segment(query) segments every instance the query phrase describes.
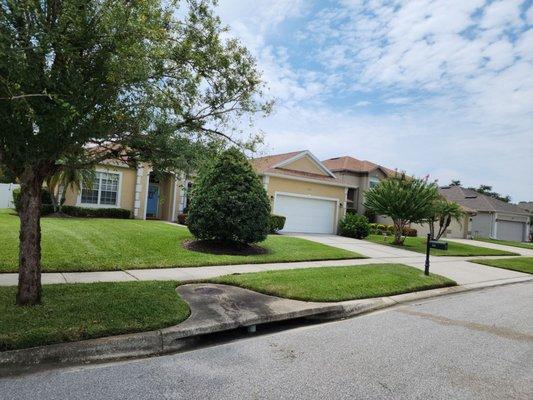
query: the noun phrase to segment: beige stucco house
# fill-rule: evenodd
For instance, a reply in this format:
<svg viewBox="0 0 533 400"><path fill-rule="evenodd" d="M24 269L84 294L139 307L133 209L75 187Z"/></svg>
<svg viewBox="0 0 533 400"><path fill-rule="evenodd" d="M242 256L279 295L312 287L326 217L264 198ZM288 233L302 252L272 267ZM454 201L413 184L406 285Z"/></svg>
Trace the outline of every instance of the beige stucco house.
<svg viewBox="0 0 533 400"><path fill-rule="evenodd" d="M343 182L309 151L294 152L251 159L251 164L262 180L271 202L273 212L287 217L284 232L336 233L338 222L345 214L348 193L358 189L357 185ZM96 169L96 180L90 188L83 184L80 191L69 189L65 195L65 204L83 207L120 208L129 209L135 219L159 219L176 222L178 215L186 209L188 197L192 182L183 177L168 173L157 174L146 164L134 169L121 161L112 160L98 165Z"/></svg>

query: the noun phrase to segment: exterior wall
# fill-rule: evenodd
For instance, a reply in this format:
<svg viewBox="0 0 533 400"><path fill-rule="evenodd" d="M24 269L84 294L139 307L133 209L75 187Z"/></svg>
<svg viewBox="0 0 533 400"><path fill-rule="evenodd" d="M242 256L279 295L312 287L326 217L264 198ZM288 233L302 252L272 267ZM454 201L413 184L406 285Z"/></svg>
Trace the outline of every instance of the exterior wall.
<svg viewBox="0 0 533 400"><path fill-rule="evenodd" d="M363 198L362 194L368 187L368 175L364 174L360 174L346 171L340 171L334 173L337 178L342 182L350 186L357 187L356 210L360 214L364 213Z"/></svg>
<svg viewBox="0 0 533 400"><path fill-rule="evenodd" d="M470 216L466 215L464 219L460 222L453 220L450 225L447 229L442 238L469 238L468 229ZM429 232L429 224L412 224L411 227L417 230L417 236L426 236ZM438 224L436 224L434 228L438 229Z"/></svg>
<svg viewBox="0 0 533 400"><path fill-rule="evenodd" d="M493 227L492 229L493 221L493 214L486 212L479 212L474 216L472 218L472 237L476 238L477 237L491 237L493 233Z"/></svg>
<svg viewBox="0 0 533 400"><path fill-rule="evenodd" d="M290 169L310 173L318 174L326 176L328 175L325 172L317 166L315 162L306 156L305 156L289 164L283 166L282 168Z"/></svg>
<svg viewBox="0 0 533 400"><path fill-rule="evenodd" d="M292 179L288 179L277 177L268 177L267 192L273 209L274 204L273 203L276 192L285 193L298 194L317 197L329 198L334 199L339 201L339 206L336 215L336 222L345 215L345 200L346 192L344 187L327 185L317 183L301 181Z"/></svg>
<svg viewBox="0 0 533 400"><path fill-rule="evenodd" d="M121 175L119 187L120 188L119 199L118 203L116 207L127 209L131 211L133 216L136 178L136 170L132 168L106 165L100 165L96 167L96 171L118 173ZM79 191L70 187L65 191L65 205L74 206L91 207L95 207L95 205L85 204L79 204L78 201ZM108 208L113 206L100 206L103 208Z"/></svg>

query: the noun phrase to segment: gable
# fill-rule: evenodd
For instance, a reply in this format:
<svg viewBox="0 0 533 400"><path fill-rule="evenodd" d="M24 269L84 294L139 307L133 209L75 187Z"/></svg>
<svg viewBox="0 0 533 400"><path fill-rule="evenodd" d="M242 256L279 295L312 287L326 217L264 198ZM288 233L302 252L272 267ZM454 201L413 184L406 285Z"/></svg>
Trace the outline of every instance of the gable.
<svg viewBox="0 0 533 400"><path fill-rule="evenodd" d="M309 173L311 173L326 176L330 176L326 172L317 165L315 161L311 159L308 155L306 155L296 160L282 166L282 168L287 169Z"/></svg>

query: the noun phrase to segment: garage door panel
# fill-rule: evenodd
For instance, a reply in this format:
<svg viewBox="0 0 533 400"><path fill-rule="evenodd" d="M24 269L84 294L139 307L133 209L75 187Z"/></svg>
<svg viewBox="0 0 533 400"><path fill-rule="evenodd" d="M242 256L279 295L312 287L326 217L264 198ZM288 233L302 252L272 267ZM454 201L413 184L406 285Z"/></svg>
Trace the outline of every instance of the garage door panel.
<svg viewBox="0 0 533 400"><path fill-rule="evenodd" d="M497 238L503 240L518 241L522 241L523 239L524 226L525 224L521 222L511 221L497 221Z"/></svg>
<svg viewBox="0 0 533 400"><path fill-rule="evenodd" d="M276 214L286 216L286 221L285 226L282 232L330 233L334 233L334 228L336 201L284 195L276 195L274 210Z"/></svg>

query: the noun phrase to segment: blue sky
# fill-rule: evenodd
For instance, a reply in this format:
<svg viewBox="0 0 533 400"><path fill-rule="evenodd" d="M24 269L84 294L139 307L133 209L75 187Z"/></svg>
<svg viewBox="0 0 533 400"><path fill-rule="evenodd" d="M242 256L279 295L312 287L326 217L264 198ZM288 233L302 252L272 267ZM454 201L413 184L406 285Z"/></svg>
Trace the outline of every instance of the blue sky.
<svg viewBox="0 0 533 400"><path fill-rule="evenodd" d="M445 0L387 1L219 0L218 13L231 30L229 34L240 39L256 57L267 86L267 95L276 100L275 110L268 118L256 120L254 129L264 131L266 141L259 154L266 154L308 149L321 159L343 155L365 159L420 176L428 175L443 184L458 178L466 185L489 184L502 194L511 194L513 201L533 200L533 0Z"/></svg>

